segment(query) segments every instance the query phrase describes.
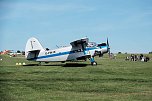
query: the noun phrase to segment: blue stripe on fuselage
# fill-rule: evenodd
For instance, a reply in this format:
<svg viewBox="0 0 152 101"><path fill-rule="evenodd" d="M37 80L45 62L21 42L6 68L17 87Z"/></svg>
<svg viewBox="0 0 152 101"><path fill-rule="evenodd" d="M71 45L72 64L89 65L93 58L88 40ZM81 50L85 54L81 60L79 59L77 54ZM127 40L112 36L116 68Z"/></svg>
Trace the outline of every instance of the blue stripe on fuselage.
<svg viewBox="0 0 152 101"><path fill-rule="evenodd" d="M54 54L52 54L44 56L37 57L36 59L40 59L45 58L53 57L65 55L75 53L71 51L66 51L68 52L62 52Z"/></svg>
<svg viewBox="0 0 152 101"><path fill-rule="evenodd" d="M87 51L93 50L98 48L97 47L88 47L84 50Z"/></svg>
<svg viewBox="0 0 152 101"><path fill-rule="evenodd" d="M62 52L48 55L44 56L41 56L34 59L32 60L40 59L53 57L65 55L70 54L76 53L72 51L68 51L66 52ZM98 48L96 47L88 47L84 50L87 51L94 50ZM103 46L102 48L104 48Z"/></svg>

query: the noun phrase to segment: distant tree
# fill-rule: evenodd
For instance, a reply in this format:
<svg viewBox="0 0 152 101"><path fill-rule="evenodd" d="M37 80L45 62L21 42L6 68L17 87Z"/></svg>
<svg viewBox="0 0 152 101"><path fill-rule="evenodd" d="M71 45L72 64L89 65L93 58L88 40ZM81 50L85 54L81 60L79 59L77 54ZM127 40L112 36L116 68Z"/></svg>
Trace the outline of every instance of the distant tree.
<svg viewBox="0 0 152 101"><path fill-rule="evenodd" d="M21 51L19 50L17 50L17 53L21 53Z"/></svg>
<svg viewBox="0 0 152 101"><path fill-rule="evenodd" d="M118 52L118 54L123 54L120 52Z"/></svg>
<svg viewBox="0 0 152 101"><path fill-rule="evenodd" d="M152 50L151 52L148 53L151 54L152 54Z"/></svg>

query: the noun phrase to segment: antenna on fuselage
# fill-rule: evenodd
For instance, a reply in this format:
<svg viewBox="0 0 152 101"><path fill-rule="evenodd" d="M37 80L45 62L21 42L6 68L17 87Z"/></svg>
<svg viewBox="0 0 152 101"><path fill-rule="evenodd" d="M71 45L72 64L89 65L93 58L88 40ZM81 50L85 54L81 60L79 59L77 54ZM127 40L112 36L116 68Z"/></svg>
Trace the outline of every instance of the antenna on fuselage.
<svg viewBox="0 0 152 101"><path fill-rule="evenodd" d="M60 46L56 45L57 48L60 48L58 47Z"/></svg>

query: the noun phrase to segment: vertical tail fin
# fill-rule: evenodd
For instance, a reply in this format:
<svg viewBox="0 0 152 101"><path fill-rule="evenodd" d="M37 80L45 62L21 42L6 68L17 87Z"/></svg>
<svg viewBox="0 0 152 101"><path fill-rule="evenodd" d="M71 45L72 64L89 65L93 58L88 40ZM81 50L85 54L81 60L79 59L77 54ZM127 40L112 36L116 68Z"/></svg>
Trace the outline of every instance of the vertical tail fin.
<svg viewBox="0 0 152 101"><path fill-rule="evenodd" d="M37 57L40 51L43 51L44 49L37 39L33 37L29 39L28 40L26 44L25 51L25 57L30 60L31 59L33 59Z"/></svg>

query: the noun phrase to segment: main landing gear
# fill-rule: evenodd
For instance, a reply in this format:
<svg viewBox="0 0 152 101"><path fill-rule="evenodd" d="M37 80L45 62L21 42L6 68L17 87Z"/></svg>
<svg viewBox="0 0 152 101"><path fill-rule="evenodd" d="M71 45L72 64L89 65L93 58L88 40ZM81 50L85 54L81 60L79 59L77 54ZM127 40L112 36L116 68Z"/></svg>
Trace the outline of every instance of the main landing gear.
<svg viewBox="0 0 152 101"><path fill-rule="evenodd" d="M91 57L90 60L92 66L96 66L97 64L97 63L94 59L94 57Z"/></svg>

